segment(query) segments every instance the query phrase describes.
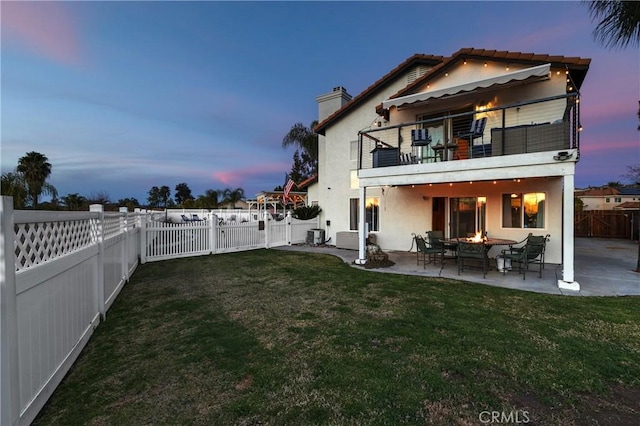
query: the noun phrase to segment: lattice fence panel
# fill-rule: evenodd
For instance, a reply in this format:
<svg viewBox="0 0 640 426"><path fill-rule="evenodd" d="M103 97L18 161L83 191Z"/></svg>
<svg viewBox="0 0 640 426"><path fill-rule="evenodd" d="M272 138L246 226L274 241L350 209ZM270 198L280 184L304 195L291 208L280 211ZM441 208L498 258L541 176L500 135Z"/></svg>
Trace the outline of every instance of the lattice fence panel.
<svg viewBox="0 0 640 426"><path fill-rule="evenodd" d="M121 222L125 219L120 215L104 215L104 237L107 238L119 234L121 231Z"/></svg>
<svg viewBox="0 0 640 426"><path fill-rule="evenodd" d="M15 237L15 265L18 272L91 245L96 239L96 227L93 219L18 224L14 225Z"/></svg>

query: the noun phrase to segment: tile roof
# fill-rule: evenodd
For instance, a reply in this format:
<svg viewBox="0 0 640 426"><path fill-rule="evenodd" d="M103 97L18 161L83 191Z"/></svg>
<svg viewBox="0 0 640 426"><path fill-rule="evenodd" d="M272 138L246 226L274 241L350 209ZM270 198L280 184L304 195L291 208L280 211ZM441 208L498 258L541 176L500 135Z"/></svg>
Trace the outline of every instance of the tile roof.
<svg viewBox="0 0 640 426"><path fill-rule="evenodd" d="M421 85L454 66L455 63L466 59L476 59L501 61L513 63L534 64L539 65L551 63L552 67L560 67L565 66L570 69L574 68L584 71L585 75L591 61L590 58L569 57L554 55L514 52L469 48L462 48L433 68L426 74L389 98L399 97L409 93L416 87ZM575 82L579 88L581 86L584 76Z"/></svg>
<svg viewBox="0 0 640 426"><path fill-rule="evenodd" d="M327 127L370 96L377 90L411 66L421 63L435 65L428 72L389 98L399 97L411 92L415 88L452 66L457 61L467 59L480 59L501 61L517 63L538 64L551 63L553 67L564 66L569 69L578 89L581 85L591 62L591 58L569 57L554 55L503 51L469 48L462 48L450 57L420 54L415 54L406 60L370 86L320 123L314 128L316 132L323 135ZM381 104L376 110L380 114L382 110Z"/></svg>
<svg viewBox="0 0 640 426"><path fill-rule="evenodd" d="M329 116L320 123L315 126L314 130L320 134L324 134L325 127L333 121L355 107L387 83L412 66L420 64L435 65L439 64L444 58L443 56L420 54L415 54L408 58L385 75L367 88L338 110Z"/></svg>
<svg viewBox="0 0 640 426"><path fill-rule="evenodd" d="M614 206L614 209L640 209L640 201L635 201L637 202L625 202L618 205Z"/></svg>
<svg viewBox="0 0 640 426"><path fill-rule="evenodd" d="M574 192L576 196L582 196L597 197L604 196L619 195L619 192L617 188L608 187L604 188L591 188L584 190Z"/></svg>

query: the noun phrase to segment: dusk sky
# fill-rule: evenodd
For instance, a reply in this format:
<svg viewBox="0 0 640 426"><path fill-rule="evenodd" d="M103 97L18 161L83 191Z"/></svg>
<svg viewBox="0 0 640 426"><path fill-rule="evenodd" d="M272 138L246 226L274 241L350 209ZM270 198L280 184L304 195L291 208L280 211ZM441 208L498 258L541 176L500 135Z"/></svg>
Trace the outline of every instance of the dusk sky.
<svg viewBox="0 0 640 426"><path fill-rule="evenodd" d="M353 97L414 53L448 56L465 47L592 58L591 66L582 87L581 120L581 159L577 166L576 186L601 185L611 181L625 181L626 166L640 164L640 134L637 130L640 93L640 56L637 48L606 49L592 38L593 23L586 7L579 2L95 2L1 2L1 173L13 171L20 157L33 150L46 155L53 167L49 181L61 195L107 193L112 201L131 196L145 204L150 187L169 185L173 197L175 185L186 181L195 197L206 190L243 187L248 198L282 184L291 166L293 149L281 149L282 138L296 121L309 125L317 116L316 97L343 85Z"/></svg>

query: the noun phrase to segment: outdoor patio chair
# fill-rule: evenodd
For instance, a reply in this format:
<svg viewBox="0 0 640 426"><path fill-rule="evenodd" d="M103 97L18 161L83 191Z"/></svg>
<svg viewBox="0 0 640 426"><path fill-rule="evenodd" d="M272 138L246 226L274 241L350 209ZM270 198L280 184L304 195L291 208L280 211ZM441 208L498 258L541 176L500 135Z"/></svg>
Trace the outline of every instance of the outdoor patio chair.
<svg viewBox="0 0 640 426"><path fill-rule="evenodd" d="M518 264L518 271L523 274L523 280L526 279L526 272L529 268L529 264L537 264L539 271L539 278L542 278L542 272L545 262L544 258L546 243L549 239L551 235L541 236L534 236L531 232L526 239L516 244L520 244L524 243L524 245L520 247L515 247L512 244L508 249L502 250L501 255L503 258L511 260L511 265ZM502 272L506 274L506 267Z"/></svg>
<svg viewBox="0 0 640 426"><path fill-rule="evenodd" d="M482 266L483 274L483 278L486 278L486 275L488 267L488 263L487 252L484 244L480 243L474 243L462 241L459 241L457 246L458 268L458 276L463 271L467 261L480 262Z"/></svg>
<svg viewBox="0 0 640 426"><path fill-rule="evenodd" d="M192 219L190 220L195 221L201 222L199 221L204 221L204 219L198 218L200 217L196 214L192 214Z"/></svg>
<svg viewBox="0 0 640 426"><path fill-rule="evenodd" d="M181 217L184 222L192 222L193 220L189 218L184 214L182 214Z"/></svg>
<svg viewBox="0 0 640 426"><path fill-rule="evenodd" d="M427 231L429 246L437 249L437 253L432 255L434 263L437 259L437 255L440 255L440 262L443 263L444 261L445 252L448 248L446 244L443 241L444 237L442 231Z"/></svg>
<svg viewBox="0 0 640 426"><path fill-rule="evenodd" d="M441 253L440 249L432 246L426 242L424 238L420 235L415 235L414 239L416 243L417 253L417 263L419 266L420 260L420 256L422 256L423 268L426 268L426 264L431 262L431 256L433 255L434 257ZM429 261L426 260L429 259Z"/></svg>
<svg viewBox="0 0 640 426"><path fill-rule="evenodd" d="M400 165L417 164L418 162L417 157L414 155L410 153L404 153L400 154Z"/></svg>
<svg viewBox="0 0 640 426"><path fill-rule="evenodd" d="M420 129L411 129L412 146L425 146L427 145L432 141L427 128Z"/></svg>
<svg viewBox="0 0 640 426"><path fill-rule="evenodd" d="M464 139L468 139L468 148L469 152L473 152L472 148L474 139L481 138L482 142L483 152L483 156L487 156L484 150L484 142L483 138L487 120L487 117L483 117L478 120L474 119L468 132L462 132L458 133L457 138Z"/></svg>

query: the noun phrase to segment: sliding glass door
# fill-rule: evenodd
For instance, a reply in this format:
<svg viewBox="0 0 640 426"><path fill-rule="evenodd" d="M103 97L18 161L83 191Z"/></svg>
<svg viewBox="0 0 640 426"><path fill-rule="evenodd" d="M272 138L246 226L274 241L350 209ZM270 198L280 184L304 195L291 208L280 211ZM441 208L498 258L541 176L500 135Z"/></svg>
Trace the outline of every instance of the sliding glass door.
<svg viewBox="0 0 640 426"><path fill-rule="evenodd" d="M450 238L466 237L477 232L486 232L486 197L466 197L462 198L450 198Z"/></svg>

